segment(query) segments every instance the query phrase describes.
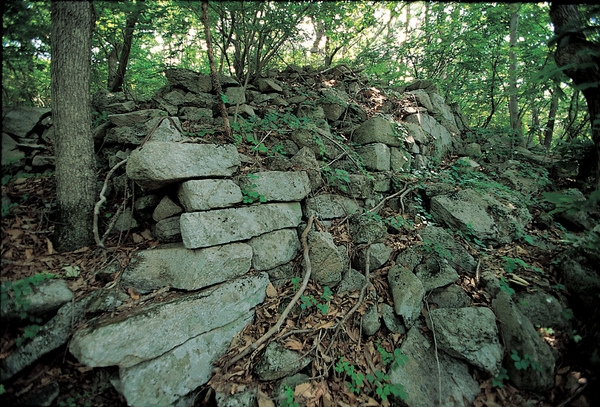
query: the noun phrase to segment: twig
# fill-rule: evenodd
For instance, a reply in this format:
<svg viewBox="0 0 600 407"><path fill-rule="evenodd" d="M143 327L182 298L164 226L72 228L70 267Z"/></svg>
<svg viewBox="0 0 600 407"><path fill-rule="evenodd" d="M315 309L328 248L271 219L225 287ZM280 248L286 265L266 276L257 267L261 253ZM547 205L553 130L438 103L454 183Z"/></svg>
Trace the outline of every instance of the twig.
<svg viewBox="0 0 600 407"><path fill-rule="evenodd" d="M369 212L373 212L379 208L381 206L387 201L399 195L406 193L408 190L406 189L407 187L408 182L406 182L402 190L395 193L381 200L376 206L369 210Z"/></svg>
<svg viewBox="0 0 600 407"><path fill-rule="evenodd" d="M431 330L433 334L434 345L438 374L438 385L439 403L438 405L442 406L442 391L441 372L438 349L437 341L435 331L434 323L432 318L430 314L429 304L426 298L425 304L426 304L428 315L431 323Z"/></svg>
<svg viewBox="0 0 600 407"><path fill-rule="evenodd" d="M479 285L480 279L480 272L481 258L479 258L478 261L476 268L475 275L476 287L480 286Z"/></svg>
<svg viewBox="0 0 600 407"><path fill-rule="evenodd" d="M232 365L237 362L248 354L256 349L265 342L278 331L289 313L304 292L308 284L311 273L311 266L309 256L309 247L307 241L307 236L311 228L315 218L315 216L311 215L308 220L307 225L301 236L301 240L303 248L303 254L306 266L306 269L302 285L296 294L280 316L276 324L272 328L256 341L247 347L239 354L227 362L223 368L224 372Z"/></svg>
<svg viewBox="0 0 600 407"><path fill-rule="evenodd" d="M100 211L100 206L106 202L105 192L108 186L108 182L113 173L122 165L128 161L128 158L126 158L118 163L110 170L106 176L104 184L102 189L100 193L100 200L96 204L94 209L93 228L93 232L95 240L97 246L104 248L103 240L100 239L98 229L98 218Z"/></svg>

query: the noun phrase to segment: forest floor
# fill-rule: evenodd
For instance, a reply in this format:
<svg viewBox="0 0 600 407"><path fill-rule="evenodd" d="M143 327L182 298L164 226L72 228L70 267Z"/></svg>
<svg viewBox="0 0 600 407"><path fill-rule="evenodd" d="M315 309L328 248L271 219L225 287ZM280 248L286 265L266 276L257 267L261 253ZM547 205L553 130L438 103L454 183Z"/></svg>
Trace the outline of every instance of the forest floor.
<svg viewBox="0 0 600 407"><path fill-rule="evenodd" d="M116 258L124 269L135 253L158 244L152 237L149 225L143 225L134 233L112 234L107 238L106 249L91 247L61 254L54 250L51 241L54 225L55 180L52 174L3 179L2 191L16 203L2 219L2 266L1 281L16 280L42 273L52 273L64 278L66 270L78 269L79 275L65 278L76 299L111 282L99 279L96 274L105 265ZM358 394L350 392L342 377L332 369L341 354L363 372L385 371L381 349L391 353L401 344L404 335L389 333L383 328L373 337L364 337L360 331L360 316L364 313L367 301L361 306L341 331L330 329L357 301L358 294L332 296L326 316L316 308L293 312L276 338L289 334L284 341L286 347L318 355L312 362L312 382L296 388L296 396L305 400L309 406L358 406L395 405L378 397L368 383ZM116 369L92 369L81 364L71 355L65 345L44 357L3 385L6 391L0 398L3 406L20 404L27 394L52 382L60 384L60 395L53 401L52 406L126 406L125 400L109 382L108 377ZM473 375L480 383L480 393L473 406L591 406L590 396L594 390L588 384L590 374L573 355L570 333L543 332L545 339L559 354L554 388L543 394L532 394L517 389L505 381L501 387L493 385L492 378L473 371ZM259 383L251 371L257 357L256 352L230 367L227 372L218 371L196 400L198 406L214 405L214 391L233 392L258 386L259 406L272 405L273 383ZM294 285L290 282L270 294L262 305L257 307L255 322L244 330L217 365L222 366L245 346L255 340L276 323L281 303L294 295ZM510 253L515 253L529 264L547 271L545 276L553 285L560 281L551 271L554 253L531 246L514 243L488 252L485 267L502 270L497 259ZM27 323L19 325L2 323L0 358L4 358L15 349ZM462 274L459 283L472 299L474 304L489 305L491 298L479 286L472 276ZM372 273L371 280L380 300L391 304L386 274L391 265L387 264ZM416 228L402 235L391 235L387 242L395 251L392 257L404 248L419 244ZM338 223L331 229L337 244L353 245L344 223ZM306 294L317 298L323 294L323 288L311 283ZM536 277L524 270L520 276L534 281ZM301 254L297 260L296 270L301 270ZM528 234L535 235L538 231L529 229ZM129 292L133 300L138 294Z"/></svg>

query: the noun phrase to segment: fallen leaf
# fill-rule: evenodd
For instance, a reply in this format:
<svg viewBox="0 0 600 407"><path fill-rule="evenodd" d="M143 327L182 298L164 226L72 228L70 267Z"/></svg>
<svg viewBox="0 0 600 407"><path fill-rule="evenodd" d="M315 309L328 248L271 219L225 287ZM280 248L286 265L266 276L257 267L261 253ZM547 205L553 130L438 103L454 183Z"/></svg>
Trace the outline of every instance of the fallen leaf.
<svg viewBox="0 0 600 407"><path fill-rule="evenodd" d="M314 390L312 384L309 382L305 382L307 383L302 383L296 386L294 390L294 394L297 396L301 396L307 399L315 397L314 396Z"/></svg>
<svg viewBox="0 0 600 407"><path fill-rule="evenodd" d="M132 238L135 244L140 243L144 241L144 238L140 235L136 233L134 233L132 234Z"/></svg>
<svg viewBox="0 0 600 407"><path fill-rule="evenodd" d="M284 343L284 347L291 350L301 351L303 348L303 344L300 342L294 339L289 339Z"/></svg>
<svg viewBox="0 0 600 407"><path fill-rule="evenodd" d="M277 290L273 285L274 284L270 283L267 285L266 292L267 297L272 298L277 296L278 295Z"/></svg>
<svg viewBox="0 0 600 407"><path fill-rule="evenodd" d="M23 235L23 231L20 229L9 229L4 232L5 234L10 236L11 238L11 240L15 240L19 238L19 237Z"/></svg>
<svg viewBox="0 0 600 407"><path fill-rule="evenodd" d="M27 249L25 249L25 255L26 259L31 259L33 256L33 249L29 248Z"/></svg>
<svg viewBox="0 0 600 407"><path fill-rule="evenodd" d="M258 407L275 407L275 405L273 401L266 394L259 390L257 396Z"/></svg>
<svg viewBox="0 0 600 407"><path fill-rule="evenodd" d="M128 293L133 300L138 300L140 297L139 293L133 288L129 288L128 291Z"/></svg>
<svg viewBox="0 0 600 407"><path fill-rule="evenodd" d="M64 270L66 278L67 277L78 277L80 273L80 269L79 266L74 266L68 265L61 268Z"/></svg>
<svg viewBox="0 0 600 407"><path fill-rule="evenodd" d="M144 231L140 233L142 237L143 237L147 240L152 240L153 238L152 233L150 229L145 229Z"/></svg>
<svg viewBox="0 0 600 407"><path fill-rule="evenodd" d="M54 250L53 244L50 239L46 238L47 249L47 253L48 255L52 255L52 254L56 253L55 248Z"/></svg>

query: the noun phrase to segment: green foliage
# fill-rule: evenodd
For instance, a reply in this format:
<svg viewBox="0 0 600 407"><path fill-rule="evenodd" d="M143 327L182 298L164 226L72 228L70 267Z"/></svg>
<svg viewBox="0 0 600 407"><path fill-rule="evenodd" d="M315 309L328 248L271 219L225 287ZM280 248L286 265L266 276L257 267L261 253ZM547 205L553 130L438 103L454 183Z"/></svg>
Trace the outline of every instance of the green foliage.
<svg viewBox="0 0 600 407"><path fill-rule="evenodd" d="M9 215L12 209L13 209L19 206L18 205L17 203L4 204L3 202L1 209L1 217L3 218Z"/></svg>
<svg viewBox="0 0 600 407"><path fill-rule="evenodd" d="M16 346L21 347L23 343L33 338L34 338L37 333L41 328L41 326L37 325L33 325L25 326L23 336L20 337L16 339Z"/></svg>
<svg viewBox="0 0 600 407"><path fill-rule="evenodd" d="M451 252L444 246L441 243L432 241L428 239L424 239L421 247L426 253L430 255L435 253L438 257L442 259L451 260L452 256Z"/></svg>
<svg viewBox="0 0 600 407"><path fill-rule="evenodd" d="M531 266L521 259L519 258L515 258L504 256L501 257L505 262L503 268L508 273L512 273L519 269L519 268L523 268L527 270L531 270L544 275L543 271L536 267Z"/></svg>
<svg viewBox="0 0 600 407"><path fill-rule="evenodd" d="M501 368L499 373L493 378L492 379L492 384L494 387L503 388L504 386L504 380L508 380L509 378L507 371L505 368Z"/></svg>
<svg viewBox="0 0 600 407"><path fill-rule="evenodd" d="M7 302L9 297L12 297L15 305L15 310L19 313L19 317L23 319L27 318L27 310L30 304L26 297L33 293L33 288L45 281L57 277L53 274L49 273L41 273L15 281L7 281L0 284L0 296L3 304Z"/></svg>
<svg viewBox="0 0 600 407"><path fill-rule="evenodd" d="M542 372L541 365L528 354L524 354L523 358L520 357L517 351L513 349L510 356L514 363L515 367L519 370L526 370L530 367L533 369Z"/></svg>
<svg viewBox="0 0 600 407"><path fill-rule="evenodd" d="M292 286L294 291L296 291L300 288L301 278L299 277L295 277L291 279Z"/></svg>
<svg viewBox="0 0 600 407"><path fill-rule="evenodd" d="M544 200L555 205L555 209L549 212L549 214L553 214L565 212L570 215L574 215L580 212L591 213L598 210L598 205L600 201L600 188L592 192L586 200L579 200L577 196L568 192L543 192Z"/></svg>
<svg viewBox="0 0 600 407"><path fill-rule="evenodd" d="M247 177L248 181L241 190L243 197L243 203L251 204L257 201L261 203L266 202L266 198L263 194L259 194L255 189L257 188L257 184L251 183L253 179L258 179L260 176L253 174L248 174Z"/></svg>
<svg viewBox="0 0 600 407"><path fill-rule="evenodd" d="M328 302L331 300L333 294L329 287L325 285L323 292L320 297L320 301L316 299L313 295L304 295L300 297L300 306L302 310L308 309L313 306L320 310L323 315L327 314L329 306Z"/></svg>
<svg viewBox="0 0 600 407"><path fill-rule="evenodd" d="M406 394L404 388L401 384L391 384L389 377L386 373L378 370L371 374L365 375L357 371L353 365L345 361L343 357L340 357L338 362L334 368L335 372L344 374L351 380L346 382L346 384L352 393L359 394L365 383L365 379L373 387L378 398L383 401L387 401L389 396L394 396L406 400ZM400 349L395 349L393 353L388 352L377 342L377 351L381 354L384 365L390 365L391 369L405 364L409 359L402 353Z"/></svg>
<svg viewBox="0 0 600 407"><path fill-rule="evenodd" d="M340 169L333 169L326 165L321 170L321 172L326 181L328 185L339 188L341 191L345 192L349 191L347 186L350 182L349 175L347 171Z"/></svg>
<svg viewBox="0 0 600 407"><path fill-rule="evenodd" d="M298 403L294 401L295 396L294 389L290 386L285 386L285 399L282 400L280 405L283 407L299 407Z"/></svg>
<svg viewBox="0 0 600 407"><path fill-rule="evenodd" d="M506 278L505 277L501 277L499 280L500 290L506 292L509 296L513 294L515 294L515 290L512 288L510 286Z"/></svg>
<svg viewBox="0 0 600 407"><path fill-rule="evenodd" d="M3 384L0 384L0 395L2 395L6 393L6 390Z"/></svg>

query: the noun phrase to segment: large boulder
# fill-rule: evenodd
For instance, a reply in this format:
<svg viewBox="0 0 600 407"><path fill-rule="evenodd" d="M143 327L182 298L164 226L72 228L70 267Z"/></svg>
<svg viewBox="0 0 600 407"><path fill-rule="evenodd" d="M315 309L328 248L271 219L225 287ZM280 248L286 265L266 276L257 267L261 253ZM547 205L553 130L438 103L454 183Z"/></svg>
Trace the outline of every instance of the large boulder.
<svg viewBox="0 0 600 407"><path fill-rule="evenodd" d="M233 145L190 144L171 142L162 142L156 141L147 143L132 152L126 166L127 176L135 181L143 188L148 190L157 189L173 183L193 178L210 177L226 177L231 176L240 164L237 148Z"/></svg>

